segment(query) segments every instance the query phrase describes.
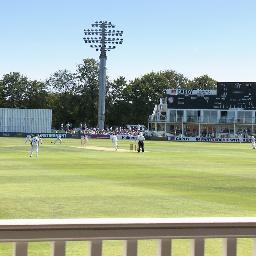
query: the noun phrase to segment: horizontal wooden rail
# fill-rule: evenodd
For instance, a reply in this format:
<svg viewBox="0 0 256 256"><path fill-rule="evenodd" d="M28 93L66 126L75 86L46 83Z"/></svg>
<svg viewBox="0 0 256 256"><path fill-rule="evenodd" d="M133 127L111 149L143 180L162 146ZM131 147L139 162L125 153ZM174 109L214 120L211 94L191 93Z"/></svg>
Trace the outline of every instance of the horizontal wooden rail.
<svg viewBox="0 0 256 256"><path fill-rule="evenodd" d="M105 218L83 219L34 219L12 220L0 220L0 241L31 241L84 240L91 240L95 239L108 240L147 239L183 238L210 238L249 237L256 237L256 218L251 218L229 217L227 218L117 218L111 219Z"/></svg>

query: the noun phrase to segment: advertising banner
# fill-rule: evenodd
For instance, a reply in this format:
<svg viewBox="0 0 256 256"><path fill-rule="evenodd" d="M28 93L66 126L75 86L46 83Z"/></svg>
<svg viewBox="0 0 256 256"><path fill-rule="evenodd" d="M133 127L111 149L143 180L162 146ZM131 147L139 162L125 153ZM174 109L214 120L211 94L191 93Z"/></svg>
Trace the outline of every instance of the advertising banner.
<svg viewBox="0 0 256 256"><path fill-rule="evenodd" d="M252 140L248 138L220 138L196 137L190 137L172 136L168 136L168 140L171 141L189 142L212 142L229 143L242 143L249 142Z"/></svg>

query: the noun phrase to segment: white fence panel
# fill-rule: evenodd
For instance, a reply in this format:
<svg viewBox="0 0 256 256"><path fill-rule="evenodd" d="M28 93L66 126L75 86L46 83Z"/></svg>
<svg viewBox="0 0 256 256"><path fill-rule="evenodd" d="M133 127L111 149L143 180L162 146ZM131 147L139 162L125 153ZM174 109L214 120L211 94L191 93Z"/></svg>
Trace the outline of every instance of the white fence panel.
<svg viewBox="0 0 256 256"><path fill-rule="evenodd" d="M4 108L0 108L0 132L4 132L6 133L10 132L27 133L50 133L52 124L52 109L22 109Z"/></svg>

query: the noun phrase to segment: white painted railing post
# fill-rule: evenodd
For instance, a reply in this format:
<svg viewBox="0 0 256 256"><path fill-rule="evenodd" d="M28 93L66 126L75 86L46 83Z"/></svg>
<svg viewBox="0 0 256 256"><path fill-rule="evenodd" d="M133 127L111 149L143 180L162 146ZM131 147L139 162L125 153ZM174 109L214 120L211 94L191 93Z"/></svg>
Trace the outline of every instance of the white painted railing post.
<svg viewBox="0 0 256 256"><path fill-rule="evenodd" d="M157 256L171 256L171 240L169 239L160 239L159 241L158 239L157 250Z"/></svg>
<svg viewBox="0 0 256 256"><path fill-rule="evenodd" d="M125 241L124 252L124 256L137 256L137 250L138 244L137 240L127 240Z"/></svg>
<svg viewBox="0 0 256 256"><path fill-rule="evenodd" d="M202 238L195 238L197 239L192 239L191 241L191 245L190 249L191 251L190 255L193 256L204 256L204 239Z"/></svg>
<svg viewBox="0 0 256 256"><path fill-rule="evenodd" d="M65 241L54 241L52 244L52 256L65 256L65 243L66 245Z"/></svg>
<svg viewBox="0 0 256 256"><path fill-rule="evenodd" d="M252 251L252 256L256 256L256 238L253 238L252 240L253 244Z"/></svg>
<svg viewBox="0 0 256 256"><path fill-rule="evenodd" d="M102 256L102 240L93 240L89 242L89 256Z"/></svg>
<svg viewBox="0 0 256 256"><path fill-rule="evenodd" d="M15 243L14 244L14 248L13 255L16 256L27 256L28 250L28 243L26 242L17 242Z"/></svg>
<svg viewBox="0 0 256 256"><path fill-rule="evenodd" d="M235 238L224 238L223 241L223 256L236 256L237 252L237 239Z"/></svg>

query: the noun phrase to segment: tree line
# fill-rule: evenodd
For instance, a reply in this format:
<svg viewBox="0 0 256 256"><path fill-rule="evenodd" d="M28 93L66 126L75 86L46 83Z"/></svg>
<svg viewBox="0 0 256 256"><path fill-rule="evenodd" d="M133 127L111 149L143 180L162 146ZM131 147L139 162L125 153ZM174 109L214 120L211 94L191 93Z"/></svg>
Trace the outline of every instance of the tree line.
<svg viewBox="0 0 256 256"><path fill-rule="evenodd" d="M82 64L77 65L75 73L67 70L59 70L53 74L44 82L30 79L18 72L13 72L4 75L0 80L0 108L48 108L53 110L53 128L59 128L61 123L71 122L73 125L78 127L81 122L86 124L90 127L96 127L97 123L98 83L99 63L94 59L84 59ZM165 97L166 89L174 88L182 88L189 89L193 88L208 89L215 89L218 83L207 75L203 75L190 80L183 75L173 70L164 70L166 71L151 72L128 82L125 77L121 76L112 81L107 77L106 100L106 126L124 126L127 124L147 124L148 117L152 112L155 104L159 104L159 99Z"/></svg>

